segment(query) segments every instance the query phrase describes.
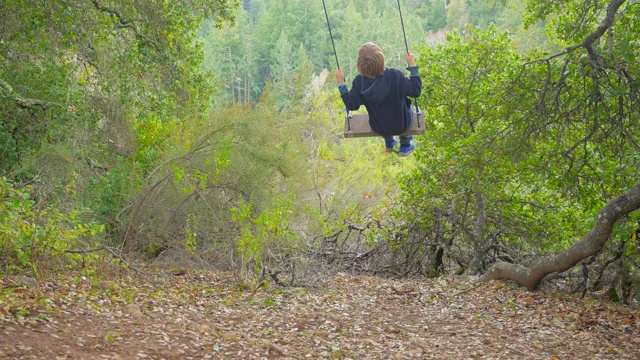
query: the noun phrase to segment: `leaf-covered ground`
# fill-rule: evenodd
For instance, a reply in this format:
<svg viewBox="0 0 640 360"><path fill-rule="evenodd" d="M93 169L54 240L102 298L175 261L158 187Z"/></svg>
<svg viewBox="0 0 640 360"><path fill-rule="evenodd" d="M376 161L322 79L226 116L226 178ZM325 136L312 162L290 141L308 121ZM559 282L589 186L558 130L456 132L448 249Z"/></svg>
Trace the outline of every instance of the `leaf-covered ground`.
<svg viewBox="0 0 640 360"><path fill-rule="evenodd" d="M0 358L23 359L266 359L276 358L305 359L640 359L640 310L594 298L580 299L540 292L531 292L500 282L479 285L464 279L396 280L359 276L336 275L321 289L262 288L256 291L239 291L229 275L207 272L190 272L180 277L150 278L131 277L113 282L92 283L90 279L80 278L42 282L36 287L29 287L9 278L0 278Z"/></svg>

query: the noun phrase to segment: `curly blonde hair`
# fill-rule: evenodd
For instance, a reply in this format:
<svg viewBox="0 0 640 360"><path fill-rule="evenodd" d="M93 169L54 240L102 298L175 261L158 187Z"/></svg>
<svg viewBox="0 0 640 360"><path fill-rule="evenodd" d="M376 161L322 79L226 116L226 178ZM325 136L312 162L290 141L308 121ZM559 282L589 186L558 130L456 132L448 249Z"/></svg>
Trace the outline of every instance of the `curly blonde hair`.
<svg viewBox="0 0 640 360"><path fill-rule="evenodd" d="M371 42L367 42L360 47L357 62L357 67L360 74L369 78L376 78L384 73L385 65L385 58L379 46Z"/></svg>

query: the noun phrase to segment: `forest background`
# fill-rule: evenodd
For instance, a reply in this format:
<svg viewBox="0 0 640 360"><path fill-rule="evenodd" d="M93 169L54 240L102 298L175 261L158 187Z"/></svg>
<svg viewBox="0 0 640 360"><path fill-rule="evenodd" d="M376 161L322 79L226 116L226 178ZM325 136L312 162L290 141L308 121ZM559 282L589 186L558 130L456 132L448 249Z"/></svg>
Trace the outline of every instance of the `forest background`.
<svg viewBox="0 0 640 360"><path fill-rule="evenodd" d="M631 303L640 296L639 256L637 243L639 198L638 42L640 6L634 1L417 0L401 2L408 44L416 56L425 87L418 103L426 115L427 133L416 138L417 151L406 159L385 155L380 138L343 140L344 112L333 77L334 55L321 1L299 0L199 0L181 1L17 0L0 4L0 272L41 277L56 271L77 270L93 276L104 266L134 258L171 266L201 266L231 271L242 286L270 282L285 286L312 286L338 271L394 276L485 275L482 279L509 278L533 290L545 280L568 291L607 291L611 299ZM373 41L384 49L389 66L404 68L404 40L396 1L326 1L339 61L349 80L356 76L355 57L362 42Z"/></svg>

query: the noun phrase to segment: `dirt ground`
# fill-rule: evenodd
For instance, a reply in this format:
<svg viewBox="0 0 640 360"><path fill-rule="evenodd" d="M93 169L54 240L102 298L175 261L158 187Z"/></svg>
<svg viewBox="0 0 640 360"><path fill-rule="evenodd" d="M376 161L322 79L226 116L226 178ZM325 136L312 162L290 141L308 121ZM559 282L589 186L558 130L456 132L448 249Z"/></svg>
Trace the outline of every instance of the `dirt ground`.
<svg viewBox="0 0 640 360"><path fill-rule="evenodd" d="M209 272L188 272L181 276L160 278L132 276L114 281L93 282L83 277L39 282L37 287L20 284L9 278L0 278L0 358L17 359L392 359L640 359L640 309L613 303L594 297L581 299L557 294L527 291L505 282L477 284L468 279L396 280L338 274L318 289L264 287L254 291L240 290L229 275Z"/></svg>

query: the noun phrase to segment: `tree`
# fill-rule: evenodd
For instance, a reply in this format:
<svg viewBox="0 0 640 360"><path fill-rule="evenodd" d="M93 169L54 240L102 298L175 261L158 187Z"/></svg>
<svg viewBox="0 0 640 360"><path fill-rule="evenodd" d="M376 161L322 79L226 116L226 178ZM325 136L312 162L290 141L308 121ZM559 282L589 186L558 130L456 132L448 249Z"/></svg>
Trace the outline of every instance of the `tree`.
<svg viewBox="0 0 640 360"><path fill-rule="evenodd" d="M498 14L501 7L496 4L486 0L476 0L471 3L469 10L469 18L471 23L475 26L482 28L495 23Z"/></svg>
<svg viewBox="0 0 640 360"><path fill-rule="evenodd" d="M547 274L566 271L584 259L597 255L615 232L624 230L625 223L617 224L622 219L628 218L627 223L633 224L636 220L632 213L640 207L640 186L635 175L639 164L638 157L638 110L638 68L633 51L629 44L634 42L639 30L638 25L632 20L635 16L635 6L623 0L611 0L604 6L589 6L583 2L571 1L540 6L535 2L528 3L529 20L544 18L554 12L559 18L555 25L559 39L570 45L560 52L536 61L545 65L548 71L534 114L549 119L540 126L530 126L527 130L527 139L520 139L531 147L533 141L562 134L567 136L546 154L547 160L556 163L554 168L561 171L565 180L557 185L574 194L585 207L593 207L613 194L622 194L609 201L598 213L591 231L579 241L558 255L544 258L529 267L498 262L483 276L483 280L507 278L513 280L530 289L535 289ZM524 126L519 121L514 126ZM523 75L528 71L525 64ZM578 27L576 21L584 25ZM550 177L558 175L546 174Z"/></svg>
<svg viewBox="0 0 640 360"><path fill-rule="evenodd" d="M201 70L203 55L200 43L195 40L196 32L206 18L218 25L233 20L236 0L141 1L108 2L99 0L38 1L19 0L0 4L3 20L0 26L0 108L1 115L0 139L12 139L1 144L7 151L0 153L0 173L19 183L32 183L40 207L60 210L89 209L82 215L107 225L108 240L130 244L131 206L144 182L168 150L182 146L189 134L183 131L185 122L202 120L211 107L213 90L209 76Z"/></svg>
<svg viewBox="0 0 640 360"><path fill-rule="evenodd" d="M598 254L609 239L617 222L624 217L640 208L640 183L622 195L615 198L599 211L596 222L592 230L579 241L565 251L553 256L547 257L528 267L523 265L504 262L495 263L481 278L481 282L495 279L510 279L531 290L535 290L543 279L549 274L563 272L570 269L583 260Z"/></svg>
<svg viewBox="0 0 640 360"><path fill-rule="evenodd" d="M484 274L483 279L512 279L531 289L536 288L547 274L567 270L584 260L599 254L607 242L614 242L618 259L624 262L621 279L639 266L631 239L638 229L638 187L636 173L639 165L637 109L638 97L638 68L635 62L626 62L635 56L629 45L637 35L637 25L631 25L632 7L623 7L624 1L612 0L607 7L591 8L579 2L568 2L540 7L530 2L528 22L545 18L549 14L563 13L556 24L559 43L571 44L558 53L546 56L535 52L521 56L514 52L509 36L493 32L472 30L464 38L455 33L436 50L426 49L418 57L425 60L424 92L431 95L424 99L423 108L433 123L428 127L427 142L415 153L420 165L402 184L411 232L406 241L414 253L425 254L426 260L416 260L414 266L429 266L423 273L442 272L444 260L459 265L461 271ZM576 19L588 19L592 27L574 33ZM498 260L488 272L484 270ZM584 236L585 228L593 230Z"/></svg>
<svg viewBox="0 0 640 360"><path fill-rule="evenodd" d="M469 7L466 0L452 0L447 7L447 28L451 30L456 29L460 30L464 30L465 26L470 22L470 12Z"/></svg>
<svg viewBox="0 0 640 360"><path fill-rule="evenodd" d="M261 90L258 84L259 80L257 74L258 70L255 61L256 38L253 29L254 25L247 12L241 9L237 13L237 18L234 24L228 24L219 28L212 23L203 39L205 56L203 67L211 73L215 80L216 87L222 90L217 95L223 104L250 103L256 99Z"/></svg>
<svg viewBox="0 0 640 360"><path fill-rule="evenodd" d="M272 95L276 101L278 108L287 108L290 104L291 98L288 89L291 82L291 78L294 65L292 58L292 46L286 34L283 30L272 52L275 61L274 62L271 67L271 76L275 85L275 94Z"/></svg>
<svg viewBox="0 0 640 360"><path fill-rule="evenodd" d="M438 260L429 259L431 268L420 270L427 273L445 268L442 262L450 259L468 273L475 274L483 272L493 256L508 256L516 259L519 253L535 251L539 247L549 248L550 244L540 243L528 243L526 239L541 238L549 230L574 222L580 213L564 211L576 205L558 201L552 187L535 174L523 172L529 166L526 161L512 161L520 156L525 157L527 149L515 150L509 137L504 136L504 120L526 111L526 105L534 101L534 94L519 93L517 98L509 95L511 83L518 73L520 57L514 50L509 36L505 33L498 33L494 26L484 30L472 29L464 36L458 31L448 35L447 42L434 49L425 47L420 55L425 97L420 104L430 123L415 156L420 166L402 181L407 220L414 226L409 233L429 237L431 241L406 240L410 243L430 244L431 249L421 249L421 253L438 255ZM554 203L554 212L566 214L567 219L561 222L535 214L533 210L549 202Z"/></svg>
<svg viewBox="0 0 640 360"><path fill-rule="evenodd" d="M270 77L270 66L275 61L272 50L276 45L282 31L284 31L293 47L297 48L299 44L303 44L314 64L314 68L319 69L324 65L331 46L324 31L326 25L321 2L272 0L268 3L268 8L257 21L256 28L257 39L256 48L257 58L267 60L256 64L259 68L260 86L264 85Z"/></svg>
<svg viewBox="0 0 640 360"><path fill-rule="evenodd" d="M0 138L11 139L0 159L3 173L7 173L20 164L24 154L36 152L43 144L60 142L70 138L72 128L79 123L95 131L100 121L102 132L109 133L109 127L125 127L129 120L152 121L156 119L182 118L187 110L196 111L210 107L209 90L200 69L201 54L198 43L193 42L195 31L206 17L218 24L233 18L233 10L238 3L234 0L145 1L124 1L115 6L99 0L48 1L18 0L0 4L3 20L0 26L0 88L0 111L5 114L0 131ZM135 147L121 131L122 139L102 139L102 144L112 144L118 154L129 155Z"/></svg>
<svg viewBox="0 0 640 360"><path fill-rule="evenodd" d="M413 11L418 18L422 20L422 26L424 31L436 31L445 28L446 24L446 0L431 0L427 1L421 1L418 8Z"/></svg>

